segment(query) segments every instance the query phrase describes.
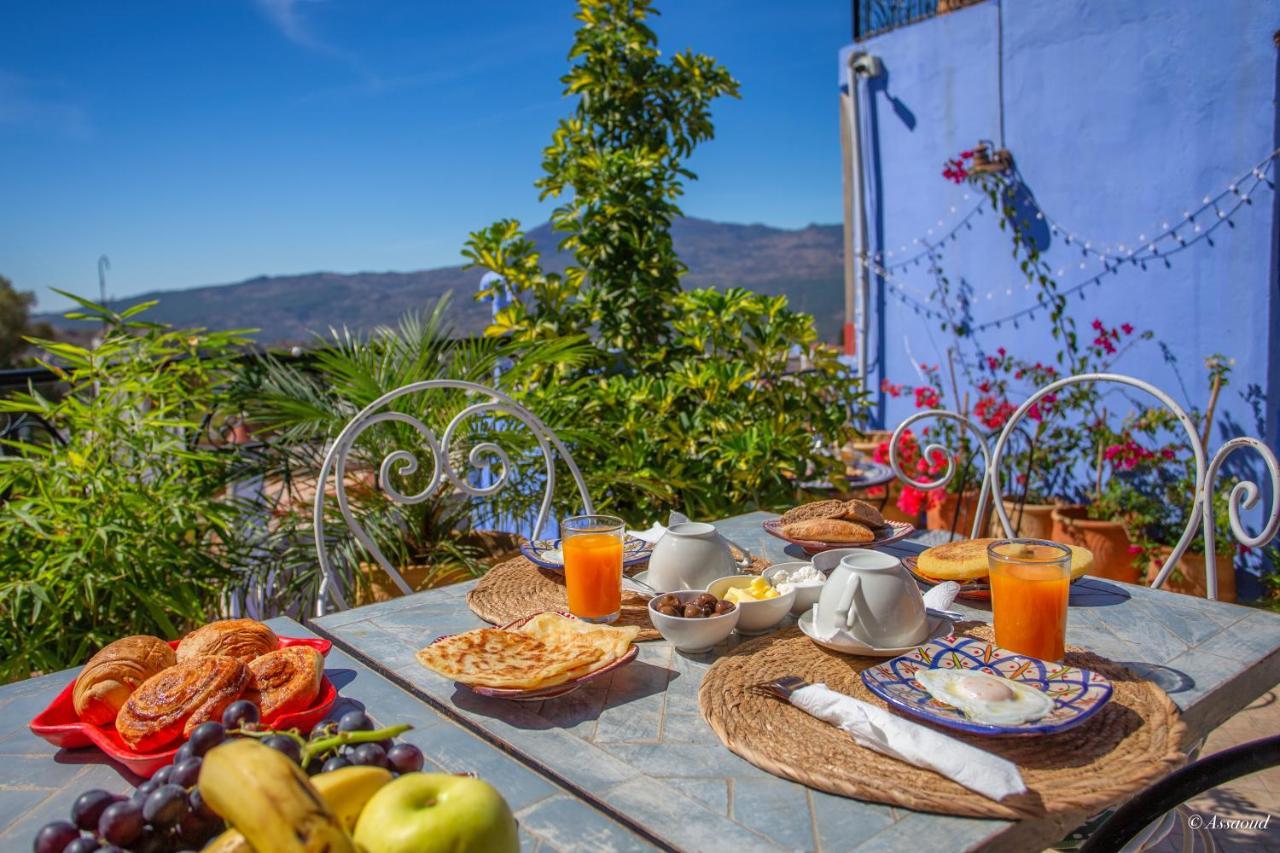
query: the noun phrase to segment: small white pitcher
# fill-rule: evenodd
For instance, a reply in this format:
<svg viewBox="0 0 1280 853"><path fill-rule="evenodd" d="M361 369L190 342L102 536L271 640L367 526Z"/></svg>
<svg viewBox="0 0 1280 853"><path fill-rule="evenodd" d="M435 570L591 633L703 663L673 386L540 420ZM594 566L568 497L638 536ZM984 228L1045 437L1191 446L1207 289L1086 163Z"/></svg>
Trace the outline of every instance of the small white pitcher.
<svg viewBox="0 0 1280 853"><path fill-rule="evenodd" d="M824 586L815 610L815 629L821 637L849 637L872 648L896 648L921 643L927 638L928 630L924 601L915 581L898 559L890 555L870 550L862 550L857 553L845 555L831 573Z"/></svg>

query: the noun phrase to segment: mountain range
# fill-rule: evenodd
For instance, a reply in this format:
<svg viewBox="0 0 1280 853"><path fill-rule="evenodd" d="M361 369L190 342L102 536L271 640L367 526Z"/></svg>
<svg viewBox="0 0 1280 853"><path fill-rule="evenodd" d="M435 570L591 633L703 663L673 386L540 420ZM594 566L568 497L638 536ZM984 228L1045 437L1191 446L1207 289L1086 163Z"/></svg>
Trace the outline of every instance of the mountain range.
<svg viewBox="0 0 1280 853"><path fill-rule="evenodd" d="M408 272L310 273L256 277L240 282L152 292L113 301L116 311L144 301L156 299L159 305L147 312L147 319L180 327L254 328L261 344L306 343L335 325L361 330L394 322L407 311L419 310L451 290L453 322L460 334L478 334L488 322L490 307L471 298L482 271L454 266ZM672 235L678 253L688 268L685 287L743 287L765 293L786 295L794 308L814 315L822 339L837 340L843 307L841 259L842 237L839 225L812 225L799 229L784 229L761 225L731 224L684 217L672 224ZM545 223L528 233L542 254L546 270L563 269L569 258L556 250L559 236ZM76 325L57 314L38 316L64 328Z"/></svg>

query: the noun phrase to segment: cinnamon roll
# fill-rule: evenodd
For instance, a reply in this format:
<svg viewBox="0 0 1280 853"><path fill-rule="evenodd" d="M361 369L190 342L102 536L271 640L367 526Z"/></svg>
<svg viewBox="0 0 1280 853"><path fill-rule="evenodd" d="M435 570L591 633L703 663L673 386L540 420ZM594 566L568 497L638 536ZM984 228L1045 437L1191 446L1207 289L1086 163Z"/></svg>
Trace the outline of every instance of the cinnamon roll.
<svg viewBox="0 0 1280 853"><path fill-rule="evenodd" d="M130 695L145 681L176 662L174 651L164 640L150 635L138 635L123 638L107 645L88 661L77 678L73 692L73 706L81 720L96 725L106 725L112 723Z"/></svg>
<svg viewBox="0 0 1280 853"><path fill-rule="evenodd" d="M248 669L239 659L225 656L206 656L179 662L147 680L135 690L122 707L116 719L116 729L124 741L139 752L152 752L188 735L198 724L219 718L226 707L240 697L248 681Z"/></svg>
<svg viewBox="0 0 1280 853"><path fill-rule="evenodd" d="M259 704L263 721L269 721L282 714L291 713L308 708L319 694L323 672L323 656L313 648L301 645L282 648L257 658L248 664L250 677L245 697Z"/></svg>
<svg viewBox="0 0 1280 853"><path fill-rule="evenodd" d="M235 657L246 663L257 657L277 649L279 645L277 636L263 623L250 619L231 619L212 622L199 628L185 636L180 643L177 652L177 661L182 661L204 656L217 655Z"/></svg>

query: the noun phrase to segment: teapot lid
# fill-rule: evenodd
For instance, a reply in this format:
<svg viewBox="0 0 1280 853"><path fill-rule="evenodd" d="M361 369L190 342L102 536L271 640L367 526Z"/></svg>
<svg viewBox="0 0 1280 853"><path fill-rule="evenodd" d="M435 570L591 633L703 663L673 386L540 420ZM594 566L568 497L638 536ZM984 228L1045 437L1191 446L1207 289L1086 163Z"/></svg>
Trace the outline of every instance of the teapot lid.
<svg viewBox="0 0 1280 853"><path fill-rule="evenodd" d="M901 561L897 557L873 550L863 550L856 553L848 554L842 557L839 566L848 568L855 571L890 571L901 565Z"/></svg>

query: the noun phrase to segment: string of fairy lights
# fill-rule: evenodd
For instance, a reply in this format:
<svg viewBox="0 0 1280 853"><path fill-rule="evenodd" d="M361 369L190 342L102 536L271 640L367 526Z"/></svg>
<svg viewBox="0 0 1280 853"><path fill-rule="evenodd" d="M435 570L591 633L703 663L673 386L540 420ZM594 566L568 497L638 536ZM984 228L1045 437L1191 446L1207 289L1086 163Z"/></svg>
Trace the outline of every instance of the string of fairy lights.
<svg viewBox="0 0 1280 853"><path fill-rule="evenodd" d="M1213 236L1220 228L1235 228L1234 216L1251 204L1263 186L1274 191L1275 185L1271 172L1280 153L1279 147L1215 194L1203 196L1198 205L1186 208L1180 216L1168 218L1130 242L1100 243L1084 237L1043 212L1031 200L1023 200L1028 215L1047 224L1050 233L1081 253L1077 268L1088 273L1091 262L1102 267L1058 291L1064 295L1077 295L1082 301L1088 288L1102 285L1105 280L1130 266L1146 271L1150 263L1172 268L1171 258L1202 242L1215 247ZM913 239L911 245L924 247L915 252L902 243L897 253L909 255L895 262L887 262L894 252L859 255L858 261L882 280L886 291L918 315L955 324L956 308L948 304L938 278L942 275L941 258L947 244L956 242L961 232L972 229L972 221L987 206L984 198L948 230L943 219L924 235ZM1016 329L1021 321L1033 321L1037 314L1049 312L1039 295L1036 303L976 325L963 325L972 334L1011 323ZM897 273L923 265L935 283L923 299L905 288L906 278ZM962 293L959 297L958 312L965 317L971 304L983 301L981 296L972 298ZM1069 266L1061 263L1054 271L1058 280L1066 276ZM995 289L985 292L985 301L993 301L1000 293ZM1003 296L1012 298L1019 288L1005 287ZM1033 284L1023 281L1021 290L1030 291Z"/></svg>

